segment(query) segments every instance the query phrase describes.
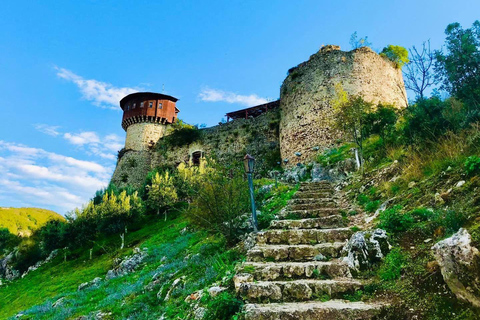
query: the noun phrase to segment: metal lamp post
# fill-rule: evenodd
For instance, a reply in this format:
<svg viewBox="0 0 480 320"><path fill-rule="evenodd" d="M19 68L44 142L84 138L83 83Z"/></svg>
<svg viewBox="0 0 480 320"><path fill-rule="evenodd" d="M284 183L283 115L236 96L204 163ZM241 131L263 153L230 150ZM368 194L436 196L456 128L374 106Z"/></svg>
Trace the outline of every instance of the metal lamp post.
<svg viewBox="0 0 480 320"><path fill-rule="evenodd" d="M248 154L244 157L244 168L247 175L248 179L250 194L252 213L252 220L253 224L254 232L258 232L258 223L256 213L256 209L254 197L254 192L252 175L254 171L255 160L256 159Z"/></svg>

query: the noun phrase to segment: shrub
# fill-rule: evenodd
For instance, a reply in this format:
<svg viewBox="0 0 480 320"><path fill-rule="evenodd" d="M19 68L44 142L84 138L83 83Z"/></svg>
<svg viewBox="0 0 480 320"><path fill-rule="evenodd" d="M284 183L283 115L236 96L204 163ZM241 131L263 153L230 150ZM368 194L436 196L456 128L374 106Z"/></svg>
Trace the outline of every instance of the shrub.
<svg viewBox="0 0 480 320"><path fill-rule="evenodd" d="M379 275L381 279L385 281L398 279L400 277L402 269L404 268L405 262L405 258L399 248L393 248L387 255L384 262L379 271Z"/></svg>
<svg viewBox="0 0 480 320"><path fill-rule="evenodd" d="M148 194L148 198L147 202L149 206L153 209L157 211L159 215L160 209L164 209L165 217L165 222L167 218L167 210L178 200L178 196L173 182L173 178L170 176L169 171L167 171L161 175L157 172L153 178L150 186L147 186Z"/></svg>
<svg viewBox="0 0 480 320"><path fill-rule="evenodd" d="M397 68L400 68L405 64L409 62L408 55L408 50L403 47L394 45L388 45L388 46L384 48L380 54L382 56L387 58L394 63Z"/></svg>
<svg viewBox="0 0 480 320"><path fill-rule="evenodd" d="M242 300L238 298L234 295L228 292L223 292L208 303L207 308L207 312L205 315L205 320L231 319L235 314L239 312L243 304Z"/></svg>
<svg viewBox="0 0 480 320"><path fill-rule="evenodd" d="M378 200L374 200L376 201L371 201L366 204L365 209L367 212L372 213L376 211L379 207L380 205L380 201Z"/></svg>
<svg viewBox="0 0 480 320"><path fill-rule="evenodd" d="M0 228L0 257L2 253L2 250L16 246L20 241L21 238L9 232L10 231L6 228Z"/></svg>
<svg viewBox="0 0 480 320"><path fill-rule="evenodd" d="M198 181L193 189L195 190L192 202L187 210L191 222L197 226L213 232L217 232L223 235L229 243L233 243L237 240L241 233L244 222L241 217L244 213L249 212L249 200L248 187L246 182L243 178L243 172L239 171L240 164L232 168L218 166L202 175L202 179Z"/></svg>
<svg viewBox="0 0 480 320"><path fill-rule="evenodd" d="M379 222L378 227L384 229L389 232L394 233L402 232L407 230L411 228L414 223L414 219L410 213L402 213L399 211L403 208L400 206L395 206L391 208L384 211L380 213L379 218Z"/></svg>
<svg viewBox="0 0 480 320"><path fill-rule="evenodd" d="M465 166L465 170L468 175L472 175L476 174L480 172L480 157L476 156L471 156L467 158L464 164Z"/></svg>

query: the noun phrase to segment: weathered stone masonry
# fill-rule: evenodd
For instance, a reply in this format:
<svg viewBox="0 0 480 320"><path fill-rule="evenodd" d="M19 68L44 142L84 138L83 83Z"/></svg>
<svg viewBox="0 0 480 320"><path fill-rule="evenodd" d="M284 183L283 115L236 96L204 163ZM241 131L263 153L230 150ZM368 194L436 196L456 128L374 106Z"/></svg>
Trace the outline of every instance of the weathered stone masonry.
<svg viewBox="0 0 480 320"><path fill-rule="evenodd" d="M313 161L318 152L333 146L340 135L331 128L333 112L331 105L331 101L335 94L335 84L340 83L346 92L352 95L360 95L368 102L392 104L399 108L403 108L407 106L406 94L401 70L395 67L393 63L382 57L366 47L347 52L342 51L336 46L326 46L310 57L310 59L291 69L281 88L281 103L280 144L282 159L288 159L287 166Z"/></svg>
<svg viewBox="0 0 480 320"><path fill-rule="evenodd" d="M346 92L352 95L361 95L365 100L375 103L391 104L403 109L407 105L406 94L401 71L391 62L365 47L347 52L342 51L336 46L325 46L303 63L291 69L280 90L280 108L266 112L250 115L244 110L239 110L247 119L232 116L235 120L228 123L201 130L200 138L191 144L169 149L163 152L155 151L154 144L168 134L168 125L174 122L179 111L175 106L176 98L156 93L136 93L123 98L120 104L124 112L122 125L127 132L126 147L127 151L122 159L118 162L112 181L120 186L128 185L141 186L148 171L157 166L174 166L192 159L192 154L213 155L220 159L231 161L241 159L247 152L257 158L258 172L265 171L268 161L270 165L282 159L289 159L284 165L289 166L313 161L320 151L334 146L341 135L331 128L333 112L331 102L335 94L335 84L340 83ZM143 108L139 107L143 102Z"/></svg>

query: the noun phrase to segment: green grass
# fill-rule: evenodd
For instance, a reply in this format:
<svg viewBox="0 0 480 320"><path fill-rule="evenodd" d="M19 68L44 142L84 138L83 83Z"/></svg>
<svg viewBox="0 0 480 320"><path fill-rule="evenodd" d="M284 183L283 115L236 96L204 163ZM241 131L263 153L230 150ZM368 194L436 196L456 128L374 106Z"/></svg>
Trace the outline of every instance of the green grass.
<svg viewBox="0 0 480 320"><path fill-rule="evenodd" d="M98 240L93 259L89 261L89 248L82 248L72 252L72 260L63 261L63 254L56 258L52 263L45 265L23 278L0 287L0 319L6 319L20 312L25 314L24 319L67 319L85 315L93 315L96 311L112 312L112 319L125 318L135 319L158 318L163 314L169 319L185 319L191 310L185 298L196 291L210 287L214 282L222 282L231 287L235 264L244 258L243 254L225 247L225 242L222 237L208 234L202 231L183 231L188 225L186 217L172 214L172 220L165 222L161 219L152 219L143 225L139 230L128 233L126 237L126 249L119 251L120 239L116 236ZM108 270L112 268L112 260L132 253L134 246L148 249L149 254L144 265L131 274L108 281L102 281L99 287L77 291L78 285L98 277L104 278ZM218 310L224 305L229 315L236 313L241 303L235 296L229 295L215 302L208 297L205 303L214 305ZM163 300L173 281L182 276L186 279L170 294L171 298L167 302ZM151 282L155 274L160 282L152 291L145 290L145 286ZM52 309L52 303L64 296L63 306ZM107 248L108 253L99 247ZM156 298L159 291L160 299Z"/></svg>
<svg viewBox="0 0 480 320"><path fill-rule="evenodd" d="M53 219L60 220L65 220L62 216L52 211L38 208L0 208L0 228L7 228L9 232L15 235L30 236L32 232L46 224L46 222Z"/></svg>

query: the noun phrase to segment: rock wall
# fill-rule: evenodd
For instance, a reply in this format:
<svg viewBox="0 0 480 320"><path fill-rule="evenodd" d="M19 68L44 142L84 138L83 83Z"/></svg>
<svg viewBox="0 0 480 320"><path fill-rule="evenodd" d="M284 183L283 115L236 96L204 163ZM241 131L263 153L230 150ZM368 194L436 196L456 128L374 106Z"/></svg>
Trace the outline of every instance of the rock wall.
<svg viewBox="0 0 480 320"><path fill-rule="evenodd" d="M365 100L375 103L381 102L394 105L399 108L407 107L407 99L401 70L395 67L393 63L382 57L366 47L347 52L342 51L336 46L325 46L307 61L289 70L289 74L282 84L281 94L280 146L282 159L288 159L287 166L303 163L313 160L318 152L335 145L336 140L341 137L339 133L331 129L333 111L331 105L331 100L335 94L335 84L341 83L345 91L352 95L361 95Z"/></svg>
<svg viewBox="0 0 480 320"><path fill-rule="evenodd" d="M188 162L191 158L194 152L201 151L207 157L212 156L223 161L229 161L242 160L247 152L257 159L257 167L259 172L265 168L266 163L279 162L281 159L279 153L279 110L272 110L258 117L246 119L239 119L209 128L201 129L201 134L198 140L190 144L157 152L153 160L155 166L167 165L172 166L177 165L181 162ZM161 138L158 144L161 147Z"/></svg>
<svg viewBox="0 0 480 320"><path fill-rule="evenodd" d="M256 158L257 172L264 173L267 167L271 167L281 161L279 146L279 128L280 116L278 110L272 110L258 117L246 119L239 119L210 128L200 129L200 134L197 140L189 144L174 147L162 145L162 137L158 140L156 149L137 151L132 150L126 151L122 158L118 161L117 166L111 181L118 186L122 187L129 185L136 187L142 186L149 171L156 167L175 167L182 162L188 163L194 152L201 151L205 157L213 157L221 161L230 162L242 160L247 152Z"/></svg>
<svg viewBox="0 0 480 320"><path fill-rule="evenodd" d="M139 123L135 123L128 126L125 145L125 149L129 149L138 151L143 150L148 150L150 141L154 141L155 142L165 135L167 129L167 125L156 123L141 122Z"/></svg>

